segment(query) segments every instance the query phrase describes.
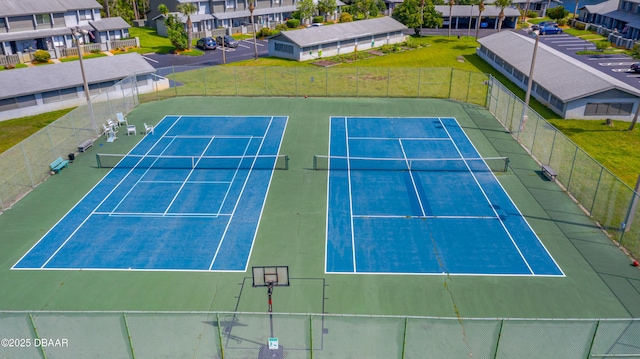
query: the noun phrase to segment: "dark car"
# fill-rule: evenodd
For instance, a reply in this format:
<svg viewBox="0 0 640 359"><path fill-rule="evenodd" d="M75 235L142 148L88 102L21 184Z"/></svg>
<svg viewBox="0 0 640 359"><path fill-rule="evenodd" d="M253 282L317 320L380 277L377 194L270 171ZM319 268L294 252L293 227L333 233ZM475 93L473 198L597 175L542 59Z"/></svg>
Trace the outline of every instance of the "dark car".
<svg viewBox="0 0 640 359"><path fill-rule="evenodd" d="M635 62L637 63L633 63L630 67L630 70L637 73L640 72L640 62Z"/></svg>
<svg viewBox="0 0 640 359"><path fill-rule="evenodd" d="M201 38L197 41L196 46L197 47L203 50L215 50L218 46L215 40L211 37L204 37L206 38Z"/></svg>
<svg viewBox="0 0 640 359"><path fill-rule="evenodd" d="M224 47L229 47L234 48L238 47L238 41L231 36L228 35L224 35L224 38L220 36L219 35L216 39L220 44L226 46Z"/></svg>
<svg viewBox="0 0 640 359"><path fill-rule="evenodd" d="M539 27L539 31L541 35L554 34L559 34L563 33L563 29L559 28L557 24L553 23L551 24L544 24L546 25Z"/></svg>

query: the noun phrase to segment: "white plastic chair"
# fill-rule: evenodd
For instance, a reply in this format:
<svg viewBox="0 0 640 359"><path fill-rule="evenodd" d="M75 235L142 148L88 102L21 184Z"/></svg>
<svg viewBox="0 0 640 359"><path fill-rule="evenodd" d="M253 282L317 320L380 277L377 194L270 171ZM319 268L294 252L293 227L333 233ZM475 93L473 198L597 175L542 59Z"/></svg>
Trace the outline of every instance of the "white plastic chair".
<svg viewBox="0 0 640 359"><path fill-rule="evenodd" d="M119 125L128 125L128 121L126 117L127 116L124 116L122 112L118 112L117 115L117 120Z"/></svg>
<svg viewBox="0 0 640 359"><path fill-rule="evenodd" d="M136 126L134 125L127 125L127 135L132 135L130 134L137 135L136 130Z"/></svg>
<svg viewBox="0 0 640 359"><path fill-rule="evenodd" d="M117 122L113 121L110 119L108 119L107 124L108 122L108 127L112 129L115 132L117 132L117 129L119 126Z"/></svg>
<svg viewBox="0 0 640 359"><path fill-rule="evenodd" d="M152 133L150 134L154 134L154 126L152 125L148 125L145 123L144 122L145 134Z"/></svg>

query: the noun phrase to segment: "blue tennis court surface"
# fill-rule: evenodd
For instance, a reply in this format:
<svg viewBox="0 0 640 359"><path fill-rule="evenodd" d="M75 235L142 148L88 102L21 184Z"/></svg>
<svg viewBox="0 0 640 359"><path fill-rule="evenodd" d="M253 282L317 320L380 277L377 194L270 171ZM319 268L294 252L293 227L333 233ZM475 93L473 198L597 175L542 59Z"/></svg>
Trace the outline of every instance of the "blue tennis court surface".
<svg viewBox="0 0 640 359"><path fill-rule="evenodd" d="M370 118L332 117L330 125L326 266L327 273L461 274L466 275L482 275L563 276L562 272L454 118Z"/></svg>
<svg viewBox="0 0 640 359"><path fill-rule="evenodd" d="M250 254L287 121L287 117L218 117L170 116L163 119L155 128L155 134L149 134L32 248L14 265L14 269L108 269L228 271L245 271Z"/></svg>

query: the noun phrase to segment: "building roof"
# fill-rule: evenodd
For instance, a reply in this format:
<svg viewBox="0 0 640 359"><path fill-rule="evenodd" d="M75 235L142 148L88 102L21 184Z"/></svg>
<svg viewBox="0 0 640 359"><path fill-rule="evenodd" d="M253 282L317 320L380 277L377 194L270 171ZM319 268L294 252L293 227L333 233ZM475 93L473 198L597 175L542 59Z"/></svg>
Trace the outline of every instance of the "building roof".
<svg viewBox="0 0 640 359"><path fill-rule="evenodd" d="M253 12L254 16L271 14L280 13L284 13L293 12L297 11L297 5L284 5L286 6L281 6L260 8L256 8ZM242 10L238 11L215 13L213 15L214 17L221 20L227 19L249 17L251 15L249 10Z"/></svg>
<svg viewBox="0 0 640 359"><path fill-rule="evenodd" d="M452 14L452 17L469 17L470 15L476 18L479 14L478 6L466 5L453 5L451 10ZM491 5L487 5L484 10L482 14L483 17L497 17L499 14L501 9L499 7ZM517 9L508 7L504 9L504 13L506 17L519 17L521 12ZM435 10L440 13L444 17L449 18L449 5L436 5Z"/></svg>
<svg viewBox="0 0 640 359"><path fill-rule="evenodd" d="M84 85L79 61L73 61L64 63L1 71L0 76L0 83L11 84L13 86L0 86L0 99L9 98ZM155 69L149 64L137 53L131 53L122 55L97 58L84 60L84 66L88 84L119 80L131 75L139 75L153 73Z"/></svg>
<svg viewBox="0 0 640 359"><path fill-rule="evenodd" d="M640 90L601 72L583 63L540 42L538 48L533 80L564 102L571 101L609 90L617 89L640 97ZM513 31L504 31L478 39L479 43L499 56L506 62L527 76L530 70L535 39L531 37L522 35Z"/></svg>
<svg viewBox="0 0 640 359"><path fill-rule="evenodd" d="M93 21L89 21L89 23L95 30L100 31L116 30L123 29L132 27L124 20L120 17L111 17L109 18L102 18L101 20Z"/></svg>
<svg viewBox="0 0 640 359"><path fill-rule="evenodd" d="M0 9L0 17L5 17L36 14L57 13L62 13L70 10L87 9L92 9L101 8L100 4L93 0L3 0Z"/></svg>
<svg viewBox="0 0 640 359"><path fill-rule="evenodd" d="M390 17L384 17L380 18L343 23L333 25L307 28L299 30L285 31L273 37L274 40L281 40L293 43L301 47L311 46L316 45L358 38L363 36L367 36L379 34L407 30L406 26Z"/></svg>
<svg viewBox="0 0 640 359"><path fill-rule="evenodd" d="M634 14L627 12L616 10L612 11L603 13L599 13L600 15L627 23L627 27L628 26L636 28L640 27L640 17L636 14Z"/></svg>
<svg viewBox="0 0 640 359"><path fill-rule="evenodd" d="M589 13L596 14L601 14L617 10L619 4L619 0L611 0L600 3L591 5L586 5L582 7L582 8L586 9Z"/></svg>

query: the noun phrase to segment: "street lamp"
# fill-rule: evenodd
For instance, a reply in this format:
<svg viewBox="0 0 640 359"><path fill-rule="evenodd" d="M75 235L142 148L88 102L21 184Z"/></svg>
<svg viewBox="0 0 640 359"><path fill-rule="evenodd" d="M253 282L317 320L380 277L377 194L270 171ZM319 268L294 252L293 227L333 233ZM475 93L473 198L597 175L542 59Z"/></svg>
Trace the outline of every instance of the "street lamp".
<svg viewBox="0 0 640 359"><path fill-rule="evenodd" d="M255 8L254 3L255 0L251 0L249 3L249 7L248 8L250 12L251 16L251 20L253 37L254 44L255 60L258 60L257 39L256 41L256 30L254 22L254 18L253 13Z"/></svg>
<svg viewBox="0 0 640 359"><path fill-rule="evenodd" d="M520 130L524 130L524 126L527 120L526 111L529 105L533 79L535 62L537 54L537 50L538 48L540 35L539 30L534 30L529 33L535 36L535 40L532 57L530 70L529 74L524 106L523 107L521 123Z"/></svg>
<svg viewBox="0 0 640 359"><path fill-rule="evenodd" d="M89 89L84 68L82 50L80 46L80 39L83 39L85 35L89 33L87 30L81 29L78 25L74 28L70 28L71 32L76 44L83 81L84 90L86 97L89 113L91 124L94 131L97 131L97 128L96 124L90 96Z"/></svg>

